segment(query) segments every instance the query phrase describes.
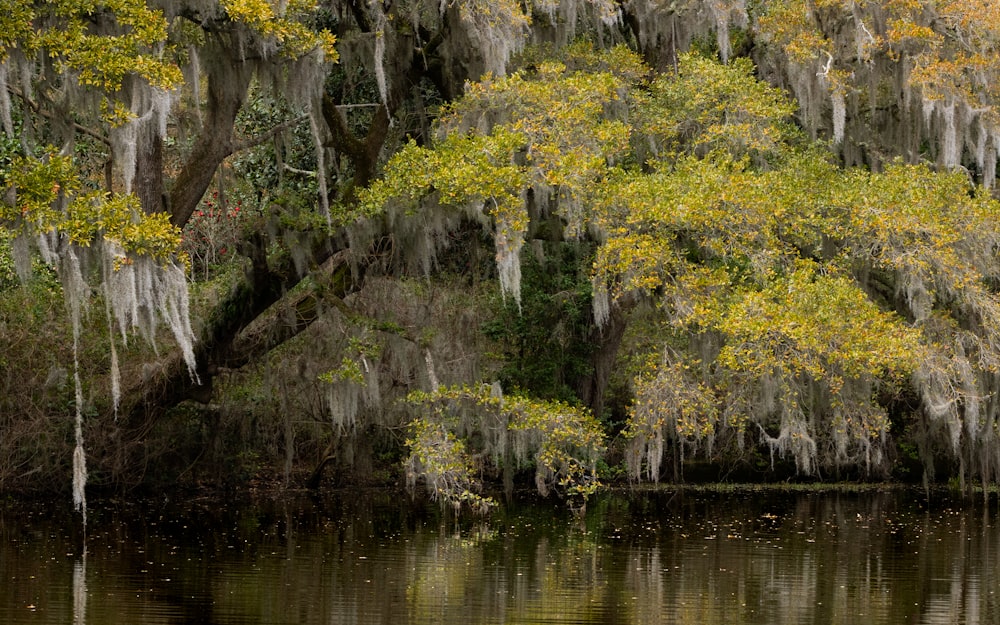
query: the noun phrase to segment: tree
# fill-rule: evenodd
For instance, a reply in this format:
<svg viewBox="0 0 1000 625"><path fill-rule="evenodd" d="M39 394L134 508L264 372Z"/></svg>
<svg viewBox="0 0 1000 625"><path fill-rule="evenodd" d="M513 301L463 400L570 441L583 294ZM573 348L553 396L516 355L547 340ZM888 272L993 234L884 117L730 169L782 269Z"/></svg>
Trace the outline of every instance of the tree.
<svg viewBox="0 0 1000 625"><path fill-rule="evenodd" d="M222 159L231 151L232 124L249 81L249 72L227 69L227 78L236 76L236 85L224 92L210 79L207 128L223 134L205 133L175 182L172 201L165 204L162 157L171 92L181 80L164 12L139 1L124 0L115 2L17 2L3 17L6 36L1 49L0 112L8 139L16 135L10 93L19 99L18 129L21 141L2 180L6 193L0 220L18 235L13 244L20 273L30 266L29 245L35 244L60 274L72 324L75 355L79 341L81 314L89 299L87 257L92 256L106 305L109 326L116 322L124 341L127 329L139 327L151 338L160 319L170 327L181 348L181 358L193 382L197 383L193 333L188 318L187 287L182 263L175 262L181 240L176 226L188 218ZM289 57L303 56L315 49L332 52L332 35L311 32L286 15L276 16L268 3L222 5L215 8L227 14L227 36L238 30L261 47L277 47ZM79 133L111 148L107 168L118 162L119 185L106 175L104 192L86 186L71 157ZM74 501L85 512L84 486L86 478L82 430L82 397L78 361L75 357L76 447L74 454ZM115 344L112 338L112 396L116 410L121 395ZM32 122L33 111L48 124L37 127ZM43 147L46 142L62 144L61 151ZM100 124L100 131L76 120ZM291 16L303 8L292 6ZM223 68L215 67L218 81Z"/></svg>
<svg viewBox="0 0 1000 625"><path fill-rule="evenodd" d="M949 423L953 453L963 459L989 447L974 471L989 481L996 452L981 420L996 420L980 412L974 378L992 375L995 295L988 286L996 269L991 255L998 205L984 192L972 193L963 176L898 164L880 174L837 168L824 153L805 143L788 122L794 107L777 91L754 80L750 63L719 64L697 56L680 56L678 73L643 81L638 61L610 63L607 54L628 58L623 50L590 56L578 48L567 53L567 60L475 86L441 118L439 142L429 147L409 146L394 157L364 200L382 204L388 197L427 202L421 210L483 210L497 244L497 266L504 288L516 298L516 258L531 224L552 214L562 221L564 236L594 234L600 243L594 263L594 315L599 324L610 319L612 309L640 299L655 303L664 317L659 343L635 377L628 457L630 474L658 480L665 439L694 449L742 448L750 432L775 454L794 456L798 471L808 474L838 466L859 466L867 473L883 470L888 452L891 398L909 393L908 379L923 398L929 427Z"/></svg>
<svg viewBox="0 0 1000 625"><path fill-rule="evenodd" d="M994 202L957 175L918 165L930 160L948 170L963 164L988 187L993 179L992 33L987 5L906 3L684 2L409 2L45 2L18 1L0 19L0 111L5 135L3 220L24 263L28 242L58 265L73 317L96 285L120 336L134 323L151 336L155 320L165 319L182 346L152 378L127 380L120 393L125 419L150 420L184 399L210 400L218 372L244 367L317 323L324 308L350 309L344 298L364 287L366 277L411 259L427 274L444 240L471 222L484 224L493 243L501 293L520 306L520 259L530 241L584 241L595 248L592 375L577 384L583 402L600 416L616 356L632 321L654 303L659 330L633 382L632 468L657 477L662 440L700 449L743 442L748 428L777 451L793 452L803 472L845 463L876 468L889 451L886 428L895 418L919 430L929 459L939 441L970 471L989 481L997 469L992 401L994 350ZM261 184L253 191L259 217L239 247L244 269L195 335L186 324L178 235L215 181L231 175L226 159L268 151L278 172L312 179L292 194ZM868 164L875 173L838 168L811 138L830 137L844 165ZM264 93L281 113L245 122ZM891 414L909 394L922 399L918 415ZM294 154L291 133L312 138L312 155ZM758 79L791 86L800 106ZM848 314L865 320L867 332L839 323ZM684 53L693 46L722 61Z"/></svg>
<svg viewBox="0 0 1000 625"><path fill-rule="evenodd" d="M212 379L220 368L243 364L311 324L311 317L271 333L260 343L237 342L238 333L303 279L302 268L319 267L338 252L329 231L354 215L347 206L331 216L330 203L352 202L354 190L371 180L396 112L425 75L443 92L455 92L464 81L465 70L436 71L443 64L474 63L473 67L503 72L510 57L527 40L530 15L516 2L486 9L474 1L448 5L384 7L378 3L144 2L125 0L110 2L15 2L4 16L0 105L6 136L21 138L16 153L41 173L50 163L67 171L47 178L48 196L39 195L30 207L9 197L9 226L20 233L14 247L22 251L35 242L49 259L77 257L88 244L104 256L108 271L96 276L113 312L124 316L118 325L141 324L150 335L157 315L164 316L181 341L181 354L158 379L113 392L117 405L120 392L128 414L158 410L189 397L210 398ZM307 120L315 142L319 213L326 223L305 220L296 260L267 258L268 237L253 236L242 249L249 258L248 276L218 308L196 342L186 320L186 301L178 290L180 264L169 264L177 251L178 235L165 222L181 228L190 218L223 161L234 153L277 137ZM251 137L237 138L234 125L253 82L273 89L299 113ZM342 34L342 49L353 66L334 76L352 78L358 64L375 70L378 102L354 102L351 88L323 89L325 76L338 55L327 25ZM134 272L144 275L165 270L173 278L137 292L149 301L121 300ZM85 271L62 272L73 311L89 292ZM332 155L343 156L348 168L335 189L328 186ZM612 20L613 7L602 2L586 2L600 19ZM10 193L27 198L28 184L8 176ZM84 175L69 173L69 155L77 155ZM100 188L120 198L105 203L96 191ZM355 104L374 114L351 117ZM470 39L480 54L468 56ZM58 157L44 145L60 145ZM443 32L460 34L446 42ZM350 273L341 259L338 271ZM555 4L544 9L555 16Z"/></svg>

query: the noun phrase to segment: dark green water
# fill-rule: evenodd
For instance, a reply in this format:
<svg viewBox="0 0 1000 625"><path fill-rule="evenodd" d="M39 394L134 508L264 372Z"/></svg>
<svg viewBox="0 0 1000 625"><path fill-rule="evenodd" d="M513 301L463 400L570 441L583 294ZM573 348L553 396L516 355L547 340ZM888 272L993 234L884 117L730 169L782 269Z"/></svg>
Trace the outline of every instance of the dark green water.
<svg viewBox="0 0 1000 625"><path fill-rule="evenodd" d="M996 505L927 503L917 493L783 494L744 491L726 494L607 495L592 503L584 520L576 521L555 502L518 503L485 522L456 522L432 508L414 508L395 492L357 492L266 503L203 501L111 502L92 505L84 558L77 521L64 504L0 504L0 624L224 624L228 625L327 624L631 623L726 624L1000 624L1000 530Z"/></svg>

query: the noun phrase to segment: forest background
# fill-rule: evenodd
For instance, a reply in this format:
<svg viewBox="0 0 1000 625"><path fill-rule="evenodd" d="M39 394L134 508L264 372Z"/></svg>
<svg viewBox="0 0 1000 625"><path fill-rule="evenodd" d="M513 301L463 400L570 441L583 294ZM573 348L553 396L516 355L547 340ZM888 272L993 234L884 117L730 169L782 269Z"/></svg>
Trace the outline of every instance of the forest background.
<svg viewBox="0 0 1000 625"><path fill-rule="evenodd" d="M893 479L988 489L1000 477L1000 319L996 174L1000 6L988 0L849 2L841 0L632 0L381 2L230 0L6 0L0 13L0 224L0 490L47 492L125 491L148 487L424 483L432 496L456 507L490 508L481 482L522 483L580 504L604 481L838 479Z"/></svg>

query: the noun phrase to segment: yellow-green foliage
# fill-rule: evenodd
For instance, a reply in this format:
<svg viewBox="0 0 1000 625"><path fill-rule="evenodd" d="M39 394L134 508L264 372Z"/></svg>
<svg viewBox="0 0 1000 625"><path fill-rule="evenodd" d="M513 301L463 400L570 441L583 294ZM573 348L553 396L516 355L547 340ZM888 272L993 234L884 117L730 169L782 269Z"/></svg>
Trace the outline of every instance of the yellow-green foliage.
<svg viewBox="0 0 1000 625"><path fill-rule="evenodd" d="M518 72L506 77L487 77L483 82L470 85L465 96L446 108L438 124L439 139L430 148L410 144L388 161L383 178L361 196L362 205L370 212L401 202L412 209L422 200L460 209L472 215L486 214L492 223L502 290L520 303L520 276L517 261L527 233L529 218L524 199L530 190L543 198L542 207L549 208L544 198L551 197L556 211L567 223L567 237L581 237L590 221L583 207L597 191L610 163L626 155L631 131L625 121L630 81L639 79L637 68L643 66L637 56L619 47L601 54L577 48L562 61L544 61L531 71ZM596 71L578 70L576 66L602 68ZM622 60L622 73L610 68Z"/></svg>
<svg viewBox="0 0 1000 625"><path fill-rule="evenodd" d="M379 356L381 352L381 346L369 340L352 337L348 341L346 353L343 357L339 366L319 375L319 380L331 384L337 381L347 381L363 387L367 384L366 373L370 368L369 360L377 362Z"/></svg>
<svg viewBox="0 0 1000 625"><path fill-rule="evenodd" d="M840 170L815 152L788 153L761 169L715 152L706 158L686 157L652 173L624 172L605 187L599 219L608 236L595 261L595 281L614 300L641 295L661 304L676 330L670 341L688 344L696 354L705 336L715 337L711 367L681 371L669 360L653 376L639 371L633 415L634 453L649 459L662 453L661 429L685 441L708 443L730 427L742 437L746 423L753 423L776 449L795 453L800 469L814 471L823 438L836 450L822 462L861 462L867 469L879 466L889 420L873 388L899 388L913 378L931 405L960 401L979 410L969 383L972 368L986 373L997 368L997 297L988 286L998 270L991 251L1000 237L998 203L982 192L973 193L963 175L935 172L924 166L892 165L883 173ZM959 416L957 409L939 418L956 422L981 419L980 415ZM890 283L889 292L869 280L873 274Z"/></svg>
<svg viewBox="0 0 1000 625"><path fill-rule="evenodd" d="M660 75L653 80L647 93L641 95L635 123L640 133L655 146L655 158L659 160L694 151L702 154L715 150L723 150L737 156L751 155L759 159L788 150L787 140L797 134L790 122L797 107L783 92L755 79L756 70L749 58L738 58L725 65L695 53L688 53L680 56L678 75Z"/></svg>
<svg viewBox="0 0 1000 625"><path fill-rule="evenodd" d="M493 499L473 492L478 486L474 476L476 472L474 464L466 451L465 444L443 424L426 419L416 419L410 423L411 434L405 442L412 452L407 461L407 480L412 489L418 479L424 480L433 498L453 507L458 512L464 505L481 514L489 511L496 503Z"/></svg>
<svg viewBox="0 0 1000 625"><path fill-rule="evenodd" d="M398 175L384 177L362 193L362 203L373 211L381 209L390 199L401 200L411 203L433 192L442 204L462 206L475 202L481 204L489 200L487 210L498 211L520 208L520 191L526 182L525 170L511 161L524 141L519 135L501 127L487 136L454 134L447 137L433 149L424 148L411 141L391 158L387 168ZM523 228L527 223L514 217L511 228Z"/></svg>
<svg viewBox="0 0 1000 625"><path fill-rule="evenodd" d="M101 240L111 240L129 255L149 257L164 263L180 255L181 233L165 213L146 215L140 209L134 195L110 195L100 192L86 192L71 159L52 151L41 158L23 157L16 158L2 183L14 191L15 203L0 202L0 226L27 237L54 232L64 235L74 245L88 247Z"/></svg>
<svg viewBox="0 0 1000 625"><path fill-rule="evenodd" d="M777 369L823 381L836 391L842 386L844 378L880 377L886 375L905 376L915 371L921 355L920 333L908 325L898 316L881 309L848 277L818 273L815 263L803 262L800 267L761 290L741 289L735 293L718 326L726 341L716 361L722 366L757 377L772 374Z"/></svg>
<svg viewBox="0 0 1000 625"><path fill-rule="evenodd" d="M120 126L135 116L123 98L131 78L136 78L161 91L173 91L181 86L183 79L178 60L188 54L182 39L172 36L171 27L163 11L142 0L57 0L51 1L13 0L5 4L0 23L0 62L6 61L11 50L18 49L27 56L42 54L48 57L56 74L100 96L100 111L104 121L113 126ZM299 59L318 49L326 61L336 62L335 38L328 30L312 30L307 24L319 8L317 3L307 0L276 3L265 0L220 0L218 6L232 22L244 25L249 33L273 46L284 58Z"/></svg>
<svg viewBox="0 0 1000 625"><path fill-rule="evenodd" d="M336 37L326 29L315 31L302 22L318 8L319 4L310 0L293 0L289 2L275 3L265 0L220 0L219 3L231 19L246 25L259 34L270 39L278 45L283 55L293 58L300 57L318 48L322 50L326 61L337 62L338 56L335 47Z"/></svg>
<svg viewBox="0 0 1000 625"><path fill-rule="evenodd" d="M21 0L6 3L0 21L0 29L4 34L0 39L0 59L6 58L11 49L17 48L28 54L43 49L53 61L60 72L73 74L79 84L111 93L121 88L126 75L137 75L159 89L170 89L181 82L180 69L162 54L162 44L167 40L167 22L161 11L152 8L143 0L59 0L41 3ZM118 31L112 34L97 33L92 28L93 16L102 14L112 17Z"/></svg>

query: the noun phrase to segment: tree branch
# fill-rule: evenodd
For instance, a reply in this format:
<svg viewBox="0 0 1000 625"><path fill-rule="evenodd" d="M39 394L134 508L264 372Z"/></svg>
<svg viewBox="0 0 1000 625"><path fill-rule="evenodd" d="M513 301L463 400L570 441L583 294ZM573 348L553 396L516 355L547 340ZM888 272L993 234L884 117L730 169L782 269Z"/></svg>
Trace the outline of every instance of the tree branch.
<svg viewBox="0 0 1000 625"><path fill-rule="evenodd" d="M33 112L47 119L61 122L65 121L64 118L42 108L40 104L32 100L21 91L15 87L7 85L8 92L20 99ZM73 129L102 143L111 148L110 139L101 133L97 131L82 125L74 121L71 125Z"/></svg>
<svg viewBox="0 0 1000 625"><path fill-rule="evenodd" d="M201 333L195 350L200 385L193 380L179 355L172 356L151 378L138 380L124 392L120 413L136 420L146 419L188 399L206 403L211 400L214 378L221 371L240 368L308 328L315 319L319 298L332 296L341 299L360 288L364 273L351 270L347 248L334 249L329 240L319 237L313 244L311 258L316 269L311 274L317 286L283 301L286 296L302 279L289 257L272 266L268 265L265 254L267 245L263 234L258 234L250 249L245 250L251 257L251 268L244 279L214 310ZM252 330L246 331L259 318L261 323ZM274 306L280 302L280 310Z"/></svg>
<svg viewBox="0 0 1000 625"><path fill-rule="evenodd" d="M301 115L281 123L273 127L264 133L255 136L250 138L235 142L232 148L232 152L234 153L253 148L268 141L278 134L303 122L309 119L307 115Z"/></svg>

